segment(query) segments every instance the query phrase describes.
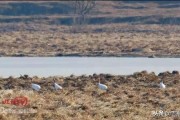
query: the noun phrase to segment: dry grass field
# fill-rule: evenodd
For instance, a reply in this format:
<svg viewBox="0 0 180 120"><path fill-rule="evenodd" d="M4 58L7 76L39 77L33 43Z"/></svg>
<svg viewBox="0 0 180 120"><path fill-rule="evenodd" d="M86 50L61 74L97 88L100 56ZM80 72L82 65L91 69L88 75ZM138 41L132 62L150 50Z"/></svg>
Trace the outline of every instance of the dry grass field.
<svg viewBox="0 0 180 120"><path fill-rule="evenodd" d="M73 56L148 56L155 55L161 57L180 57L180 34L174 33L167 34L165 33L158 33L152 32L154 33L123 32L119 32L87 33L78 33L74 34L70 33L52 32L39 32L19 31L15 31L17 32L4 33L0 35L0 55L3 56L62 56L66 55ZM147 29L153 29L159 26L154 25ZM115 28L125 28L126 24L119 27L115 26ZM58 29L63 29L63 26ZM149 26L142 26L143 28ZM106 28L109 28L107 26L103 26Z"/></svg>
<svg viewBox="0 0 180 120"><path fill-rule="evenodd" d="M0 2L1 9L0 12L0 56L150 56L154 55L158 57L180 57L180 34L179 36L180 28L180 22L179 2L138 2L98 1L96 6L88 16L87 24L80 27L81 29L77 29L79 27L72 25L73 11L71 7L71 2L67 2L63 1L59 2L9 2ZM78 30L76 34L72 32L73 28Z"/></svg>
<svg viewBox="0 0 180 120"><path fill-rule="evenodd" d="M12 99L19 96L24 96L28 98L28 105L20 107L19 106L3 104L1 102L0 108L1 112L0 119L5 120L13 119L14 120L80 120L121 120L146 120L158 119L165 120L179 120L180 115L179 113L171 114L167 114L173 111L180 112L180 77L179 73L175 73L165 72L157 76L153 73L148 73L145 71L137 72L132 75L122 76L115 76L107 74L93 75L88 76L84 75L80 76L58 77L51 77L45 78L31 77L33 78L26 77L12 78L14 77L4 78L0 78L0 101L7 99ZM108 91L103 91L97 88L98 79L101 75L101 83L108 85ZM32 90L31 85L32 82L41 85L42 88L39 92ZM57 90L57 91L53 89L53 78L59 84L63 87L63 90ZM166 89L159 89L159 83L162 79L166 85ZM153 110L158 112L162 110L165 114L153 115ZM17 112L21 110L27 111L30 113L19 113ZM10 113L15 109L17 113Z"/></svg>

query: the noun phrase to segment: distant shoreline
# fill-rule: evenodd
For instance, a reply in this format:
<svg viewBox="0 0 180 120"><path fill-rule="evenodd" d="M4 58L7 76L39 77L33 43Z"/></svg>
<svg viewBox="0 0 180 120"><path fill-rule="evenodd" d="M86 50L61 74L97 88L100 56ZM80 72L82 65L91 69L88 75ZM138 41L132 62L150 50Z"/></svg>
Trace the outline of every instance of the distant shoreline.
<svg viewBox="0 0 180 120"><path fill-rule="evenodd" d="M54 78L65 78L63 79L70 78L84 78L82 77L88 78L95 77L99 77L101 76L105 78L118 77L125 77L130 76L135 77L137 75L141 75L139 76L146 75L150 75L148 74L158 77L169 76L180 75L180 73L179 75L180 71L176 70L171 71L173 72L168 71L160 72L160 73L156 75L155 72L151 71L153 72L149 72L145 70L141 71L138 71L131 74L123 75L119 74L119 75L101 73L98 74L96 73L89 75L84 74L80 75L76 75L72 74L67 76L59 75L46 76L46 77L36 75L32 76L30 76L27 74L20 75L19 77L15 76L4 77L0 76L0 80L3 79L12 79L10 78L17 79L28 80L33 79L37 79L35 78L41 79L45 78L48 79L53 77Z"/></svg>
<svg viewBox="0 0 180 120"><path fill-rule="evenodd" d="M30 55L26 54L28 55L23 54L7 55L0 55L0 57L73 57L71 58L76 57L120 57L125 58L123 57L132 58L138 58L136 57L141 58L180 58L180 55L148 55L132 54L117 54L119 55L114 54L110 54L106 55L102 54L103 55L96 54L98 55L94 54L95 55L88 54L84 55L80 54L75 54L71 53L73 54L65 54L49 55L45 55L47 54L41 55Z"/></svg>

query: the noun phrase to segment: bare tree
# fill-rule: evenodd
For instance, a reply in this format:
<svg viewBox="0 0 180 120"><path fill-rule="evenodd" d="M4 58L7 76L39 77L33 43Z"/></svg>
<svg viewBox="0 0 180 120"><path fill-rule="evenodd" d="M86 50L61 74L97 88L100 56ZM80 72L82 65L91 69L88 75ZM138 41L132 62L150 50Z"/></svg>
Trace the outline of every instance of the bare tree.
<svg viewBox="0 0 180 120"><path fill-rule="evenodd" d="M75 29L79 29L83 27L86 23L86 20L87 16L90 12L95 6L96 4L95 5L95 0L83 0L81 1L77 0L75 1L74 1L72 5L73 5L74 11L74 17L73 22L75 26ZM73 31L76 32L76 31L77 30Z"/></svg>

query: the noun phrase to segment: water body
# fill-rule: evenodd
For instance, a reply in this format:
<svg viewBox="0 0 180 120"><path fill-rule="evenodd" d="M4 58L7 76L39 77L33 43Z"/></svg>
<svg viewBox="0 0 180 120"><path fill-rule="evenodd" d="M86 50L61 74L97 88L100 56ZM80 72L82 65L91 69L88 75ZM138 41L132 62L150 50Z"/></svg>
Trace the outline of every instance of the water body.
<svg viewBox="0 0 180 120"><path fill-rule="evenodd" d="M77 75L83 75L81 74L91 75L94 73L107 73L115 75L127 75L132 74L139 71L146 70L149 72L154 72L157 74L160 72L177 70L180 71L180 58L133 58L111 57L1 57L0 60L0 76L2 77L6 77L13 76L17 77L24 74L28 74L30 76L48 77L49 76L68 76L72 74Z"/></svg>

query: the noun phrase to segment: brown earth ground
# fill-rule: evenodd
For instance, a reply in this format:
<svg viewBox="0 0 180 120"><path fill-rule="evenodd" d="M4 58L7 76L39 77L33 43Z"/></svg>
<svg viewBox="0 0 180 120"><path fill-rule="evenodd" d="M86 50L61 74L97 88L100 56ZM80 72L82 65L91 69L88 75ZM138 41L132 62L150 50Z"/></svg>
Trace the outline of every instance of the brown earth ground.
<svg viewBox="0 0 180 120"><path fill-rule="evenodd" d="M54 2L26 2L28 3L32 3L31 6L36 6L33 8L28 8L29 4L17 5L25 2L13 2L17 4L13 6L8 3L14 3L12 2L0 2L2 8L0 12L9 10L9 14L14 12L18 14L18 9L25 9L21 7L24 5L30 10L43 8L47 11L52 8L57 8L56 4L67 7L61 7L64 11L68 13L46 14L45 13L39 14L30 14L30 13L23 15L20 12L19 15L14 14L10 15L0 15L0 56L147 56L145 57L154 55L158 57L180 57L180 18L179 6L180 2L138 2L98 1L94 10L89 14L88 19L93 18L95 22L102 18L99 23L93 23L81 26L69 25L63 24L63 22L58 22L65 18L73 19L72 10L68 8L72 2L60 2L52 3ZM126 17L130 17L127 21L123 21ZM76 33L72 32L75 28L78 32ZM117 22L112 20L117 19Z"/></svg>
<svg viewBox="0 0 180 120"><path fill-rule="evenodd" d="M156 32L150 33L142 32L117 32L85 33L78 33L74 34L70 33L47 31L38 32L20 31L14 32L7 32L0 35L0 55L3 56L148 56L155 55L158 57L180 57L180 34L176 33L177 32L165 33ZM102 25L99 27L105 27L102 29L128 29L125 27L133 27L132 29L147 29L151 30L156 29L172 29L172 26L166 26L160 27L157 25L150 25L152 26L144 25L133 25L133 26L125 24L121 25L111 24L110 26ZM56 29L67 29L67 26L61 26ZM94 26L88 26L93 28ZM173 26L174 28L177 26Z"/></svg>
<svg viewBox="0 0 180 120"><path fill-rule="evenodd" d="M28 98L28 105L26 106L20 107L12 105L1 104L0 111L1 109L0 120L7 120L11 119L16 120L36 120L34 119L43 120L81 120L79 119L88 120L120 120L118 119L127 120L150 120L154 119L169 120L179 120L180 116L179 111L180 113L180 76L177 71L172 73L168 72L161 73L158 76L153 73L148 73L145 71L137 72L132 75L122 76L115 76L107 74L93 75L87 76L85 75L81 76L57 77L40 78L36 77L29 78L28 76L22 76L18 78L8 77L10 78L0 78L0 101L7 99L12 99L19 96L24 96ZM35 111L34 113L18 114L8 113L7 109L12 110L16 110L16 112L23 109L30 109ZM98 89L97 84L100 77L103 79L100 81L108 86L108 91L102 91ZM32 90L30 86L32 82L41 85L42 89L38 92ZM53 79L64 88L63 89L57 91L53 90ZM160 89L158 85L161 79L162 79L168 88ZM153 111L159 112L160 110L164 111L163 115L153 115ZM177 113L172 114L171 111L176 111Z"/></svg>

